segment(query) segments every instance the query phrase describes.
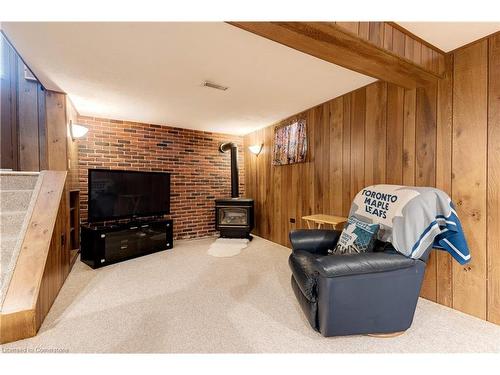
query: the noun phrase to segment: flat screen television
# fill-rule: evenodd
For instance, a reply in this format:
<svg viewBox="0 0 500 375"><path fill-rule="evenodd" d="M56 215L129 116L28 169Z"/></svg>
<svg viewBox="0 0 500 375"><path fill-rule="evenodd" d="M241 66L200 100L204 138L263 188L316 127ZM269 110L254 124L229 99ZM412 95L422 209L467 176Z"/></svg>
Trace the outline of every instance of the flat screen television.
<svg viewBox="0 0 500 375"><path fill-rule="evenodd" d="M162 172L152 172L94 169L88 169L88 207L89 211L88 222L95 222L127 218L162 215L170 213L170 174Z"/></svg>

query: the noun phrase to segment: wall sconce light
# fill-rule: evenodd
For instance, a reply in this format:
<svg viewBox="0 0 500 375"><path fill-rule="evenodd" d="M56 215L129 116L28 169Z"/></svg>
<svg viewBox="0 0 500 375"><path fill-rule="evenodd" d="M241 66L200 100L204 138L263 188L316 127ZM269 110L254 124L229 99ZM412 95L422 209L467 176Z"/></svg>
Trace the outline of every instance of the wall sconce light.
<svg viewBox="0 0 500 375"><path fill-rule="evenodd" d="M263 147L263 143L256 145L252 145L247 148L255 155L258 156L261 152Z"/></svg>
<svg viewBox="0 0 500 375"><path fill-rule="evenodd" d="M85 136L87 133L89 129L87 127L74 123L70 120L70 131L73 141L77 139L77 138L81 138Z"/></svg>

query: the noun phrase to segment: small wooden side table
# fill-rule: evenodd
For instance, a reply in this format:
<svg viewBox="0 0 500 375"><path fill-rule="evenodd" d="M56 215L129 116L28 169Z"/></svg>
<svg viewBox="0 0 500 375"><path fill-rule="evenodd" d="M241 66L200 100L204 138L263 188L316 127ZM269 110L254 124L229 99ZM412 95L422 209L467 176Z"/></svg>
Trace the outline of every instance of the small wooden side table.
<svg viewBox="0 0 500 375"><path fill-rule="evenodd" d="M305 220L309 229L313 229L314 225L317 225L317 229L321 229L324 224L332 225L333 229L342 230L348 218L323 214L314 214L316 215L303 216L302 219Z"/></svg>

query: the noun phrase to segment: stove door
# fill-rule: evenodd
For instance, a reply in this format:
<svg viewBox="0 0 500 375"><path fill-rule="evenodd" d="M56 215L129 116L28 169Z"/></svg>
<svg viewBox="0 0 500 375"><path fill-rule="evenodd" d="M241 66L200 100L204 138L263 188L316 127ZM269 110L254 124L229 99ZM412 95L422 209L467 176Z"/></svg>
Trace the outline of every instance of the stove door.
<svg viewBox="0 0 500 375"><path fill-rule="evenodd" d="M249 210L245 207L223 206L217 208L217 227L242 227L246 228L249 224Z"/></svg>

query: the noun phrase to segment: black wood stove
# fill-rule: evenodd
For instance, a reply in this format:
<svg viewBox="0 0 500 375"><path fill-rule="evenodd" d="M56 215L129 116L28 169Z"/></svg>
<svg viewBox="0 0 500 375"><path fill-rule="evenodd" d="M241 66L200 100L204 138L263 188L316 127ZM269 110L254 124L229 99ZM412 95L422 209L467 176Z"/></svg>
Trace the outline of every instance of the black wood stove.
<svg viewBox="0 0 500 375"><path fill-rule="evenodd" d="M215 211L216 229L220 232L220 236L224 238L245 238L252 239L251 232L254 227L254 203L253 199L239 197L239 184L237 158L237 146L231 142L220 144L219 151L225 153L230 151L231 159L231 198L223 199L217 199L215 202L216 209Z"/></svg>

